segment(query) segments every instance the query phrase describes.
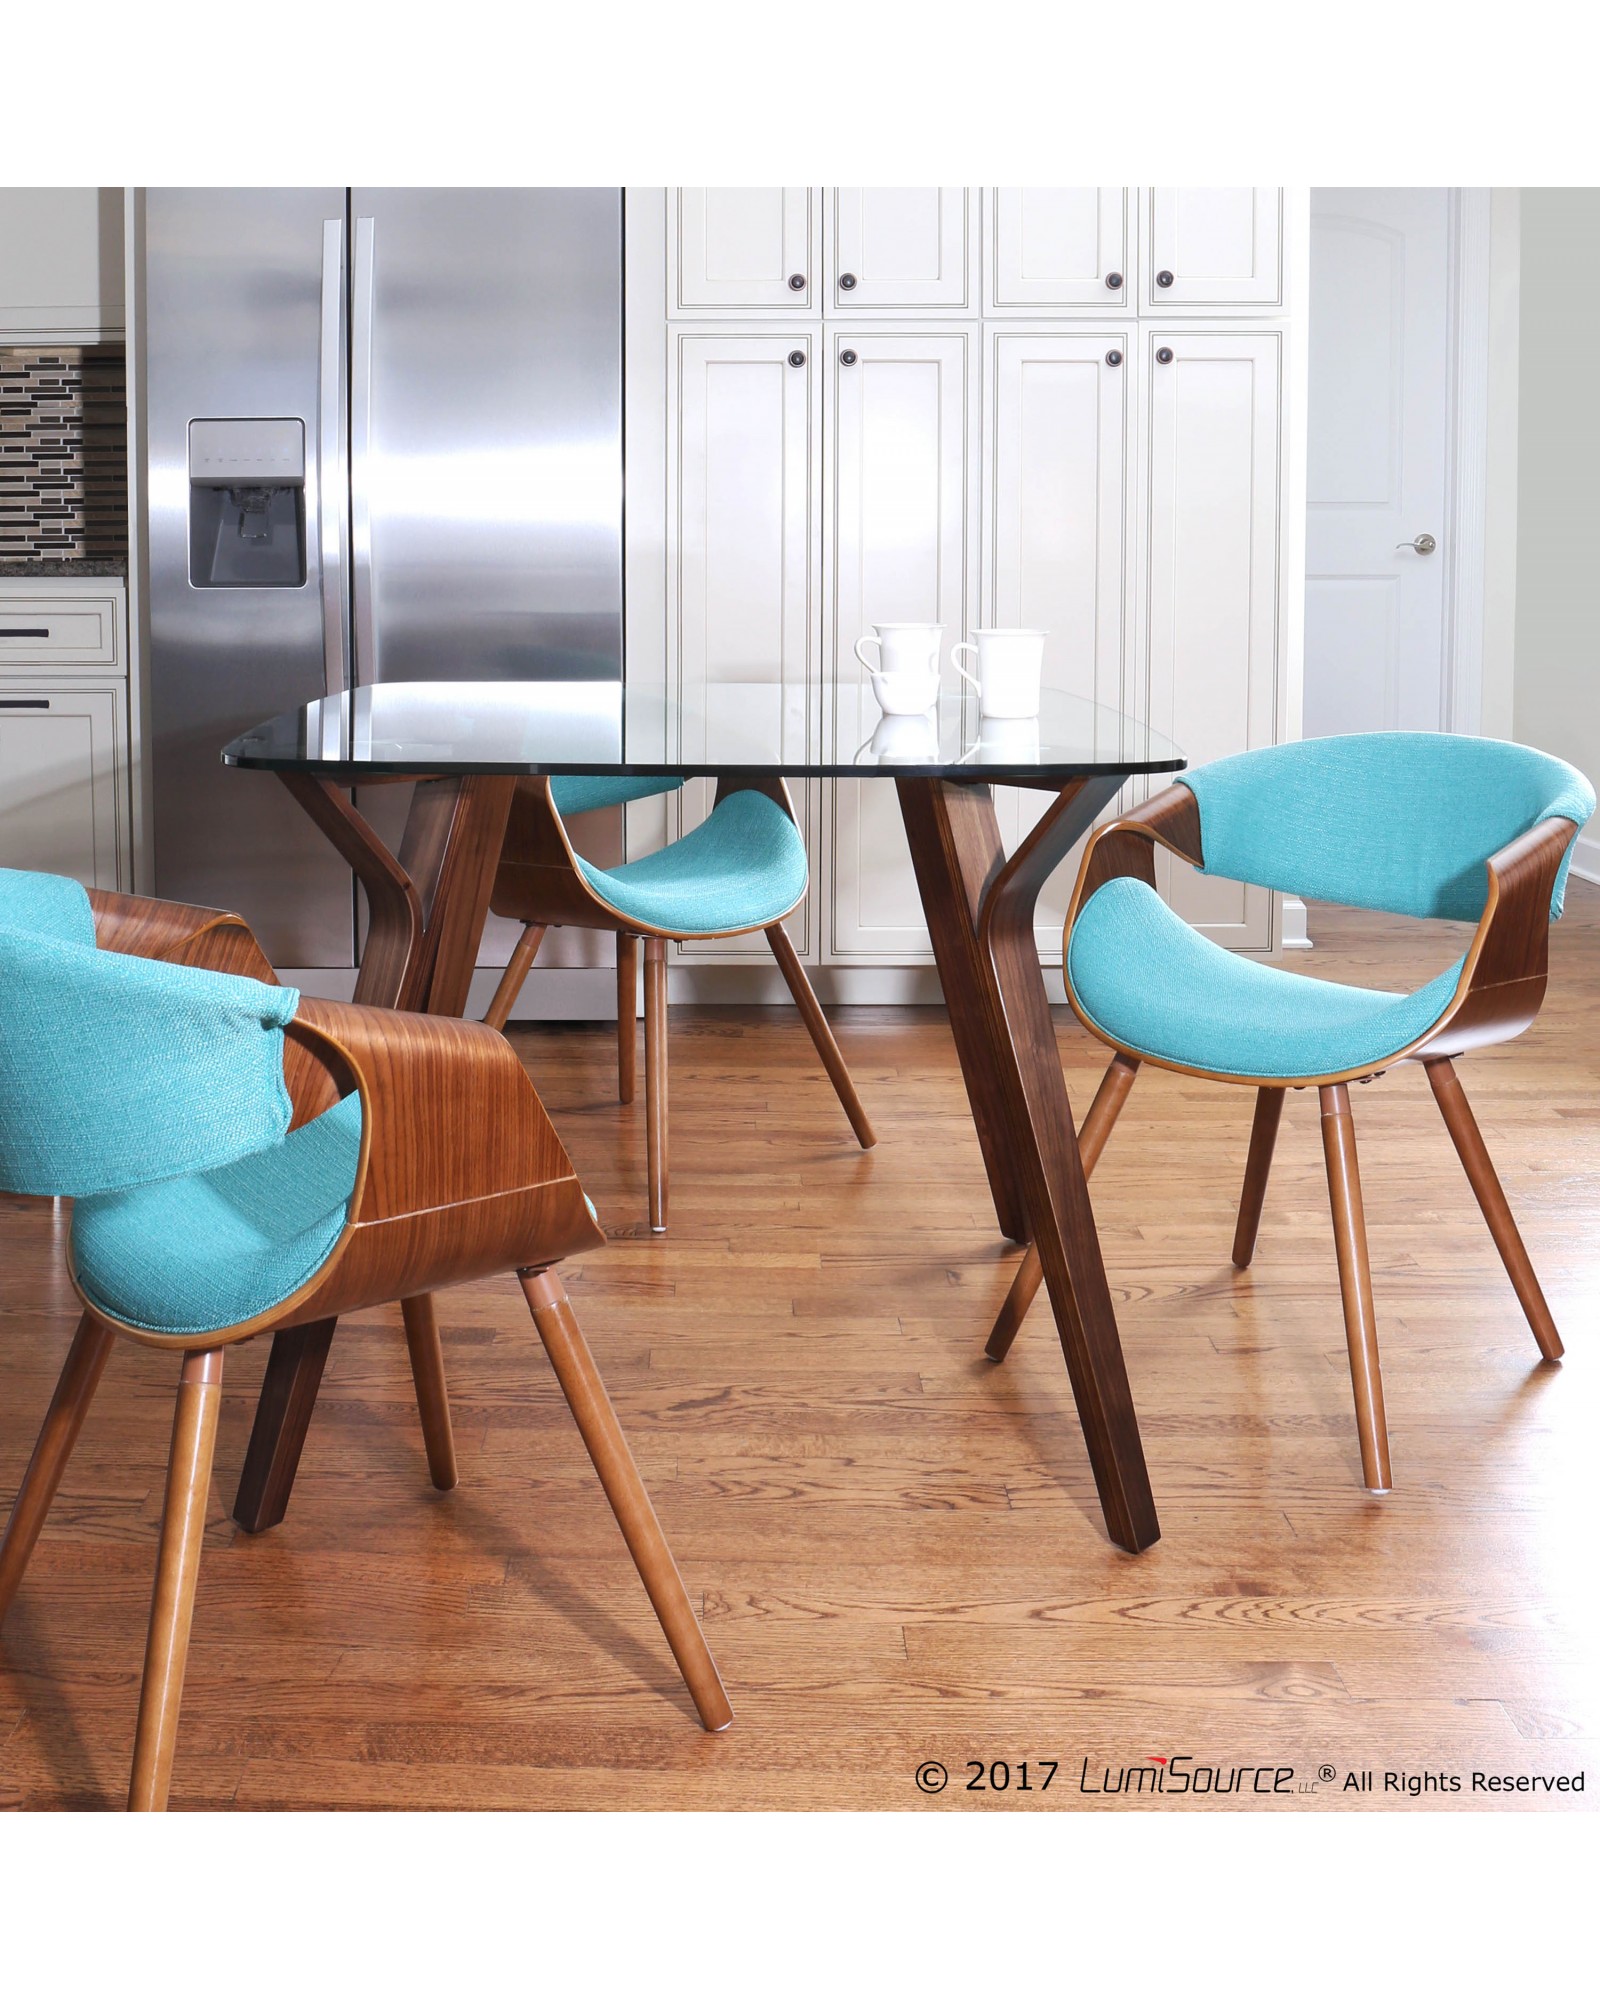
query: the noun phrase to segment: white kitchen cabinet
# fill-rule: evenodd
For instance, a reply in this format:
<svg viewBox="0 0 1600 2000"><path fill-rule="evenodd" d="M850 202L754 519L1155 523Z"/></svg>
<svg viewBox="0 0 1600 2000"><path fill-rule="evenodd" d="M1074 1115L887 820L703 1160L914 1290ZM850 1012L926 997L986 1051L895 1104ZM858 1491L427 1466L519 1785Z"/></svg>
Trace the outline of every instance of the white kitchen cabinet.
<svg viewBox="0 0 1600 2000"><path fill-rule="evenodd" d="M122 338L125 323L123 189L87 187L14 187L0 189L0 341L26 346L56 343L77 344Z"/></svg>
<svg viewBox="0 0 1600 2000"><path fill-rule="evenodd" d="M683 753L714 758L720 724L741 736L755 730L804 759L820 741L822 677L819 670L821 541L820 522L822 375L816 330L744 334L681 332L676 336L671 416L676 472L669 516L669 682L687 697L699 722ZM767 946L756 937L685 946L689 958L766 958ZM687 787L676 808L672 832L686 831L708 812L715 788L707 781ZM817 915L809 900L789 926L798 950L814 951ZM816 786L793 786L800 821L811 838Z"/></svg>
<svg viewBox="0 0 1600 2000"><path fill-rule="evenodd" d="M669 209L669 297L674 314L703 315L781 312L800 316L820 314L823 294L820 189L808 187L760 188L682 188L673 189Z"/></svg>
<svg viewBox="0 0 1600 2000"><path fill-rule="evenodd" d="M1282 332L1262 329L1188 329L1160 326L1144 331L1147 399L1146 593L1147 705L1153 725L1177 741L1193 765L1274 742L1282 625L1279 584L1283 507L1281 471ZM1159 879L1177 910L1218 942L1260 952L1272 946L1271 897L1262 889L1202 875L1162 854Z"/></svg>
<svg viewBox="0 0 1600 2000"><path fill-rule="evenodd" d="M126 663L121 654L123 611L121 595L65 594L46 584L35 593L8 580L0 591L0 677L19 673L32 678L41 669L73 673L126 671Z"/></svg>
<svg viewBox="0 0 1600 2000"><path fill-rule="evenodd" d="M876 311L977 313L978 305L979 190L960 187L926 188L838 188L831 190L828 209L831 288L824 310L827 314L843 316Z"/></svg>
<svg viewBox="0 0 1600 2000"><path fill-rule="evenodd" d="M1258 312L1283 305L1283 190L1277 187L1231 188L1153 187L1146 190L1142 310L1248 307Z"/></svg>
<svg viewBox="0 0 1600 2000"><path fill-rule="evenodd" d="M985 390L984 598L987 624L1045 631L1044 686L1119 709L1126 693L1131 416L1137 350L1125 331L1027 331L1007 326L989 330ZM1037 928L1042 952L1058 959L1061 929L1079 861L1076 849L1040 894ZM1001 823L1009 847L1034 825L1049 803L1048 795L1016 789L996 793Z"/></svg>
<svg viewBox="0 0 1600 2000"><path fill-rule="evenodd" d="M1071 308L1132 312L1136 303L1133 230L1133 190L1120 187L994 188L988 190L984 312L998 314L1047 314Z"/></svg>
<svg viewBox="0 0 1600 2000"><path fill-rule="evenodd" d="M880 717L853 645L879 622L929 622L944 626L944 656L975 620L979 355L975 330L906 331L830 329L828 529L831 587L825 664L833 697L831 721L835 754L842 762L870 738ZM827 843L830 928L826 955L835 960L925 961L932 957L893 785L882 781L835 780Z"/></svg>
<svg viewBox="0 0 1600 2000"><path fill-rule="evenodd" d="M0 683L0 867L72 876L89 886L113 891L127 886L127 749L124 714L125 690L121 681L101 685L42 681L31 685L9 678Z"/></svg>

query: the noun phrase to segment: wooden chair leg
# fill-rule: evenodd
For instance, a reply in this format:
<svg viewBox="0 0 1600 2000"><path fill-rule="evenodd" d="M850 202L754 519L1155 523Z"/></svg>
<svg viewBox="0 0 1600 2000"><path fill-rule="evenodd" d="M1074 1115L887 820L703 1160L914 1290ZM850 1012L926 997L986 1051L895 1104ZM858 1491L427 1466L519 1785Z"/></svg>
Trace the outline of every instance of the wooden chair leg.
<svg viewBox="0 0 1600 2000"><path fill-rule="evenodd" d="M657 935L645 939L645 1067L649 1225L652 1233L665 1233L667 1226L668 1182L667 1110L668 1086L666 941Z"/></svg>
<svg viewBox="0 0 1600 2000"><path fill-rule="evenodd" d="M631 1104L635 1099L638 993L638 939L634 934L618 933L616 947L618 1050L618 1095L620 1103Z"/></svg>
<svg viewBox="0 0 1600 2000"><path fill-rule="evenodd" d="M4 1622L42 1528L116 1338L111 1329L85 1311L80 1320L0 1543L0 1625Z"/></svg>
<svg viewBox="0 0 1600 2000"><path fill-rule="evenodd" d="M525 1269L518 1274L535 1324L704 1727L713 1732L726 1728L734 1717L722 1682L598 1371L559 1278L550 1270Z"/></svg>
<svg viewBox="0 0 1600 2000"><path fill-rule="evenodd" d="M1555 1363L1563 1357L1564 1347L1469 1103L1450 1060L1442 1059L1423 1064L1437 1103L1506 1270L1544 1359Z"/></svg>
<svg viewBox="0 0 1600 2000"><path fill-rule="evenodd" d="M781 922L768 927L765 934L778 965L861 1148L870 1150L876 1143L876 1135L856 1091L847 1066L805 970Z"/></svg>
<svg viewBox="0 0 1600 2000"><path fill-rule="evenodd" d="M337 1320L332 1318L275 1332L232 1516L247 1533L258 1533L277 1525L284 1518Z"/></svg>
<svg viewBox="0 0 1600 2000"><path fill-rule="evenodd" d="M435 1488L447 1492L457 1485L458 1475L441 1339L432 1296L424 1294L402 1300L402 1312L430 1476Z"/></svg>
<svg viewBox="0 0 1600 2000"><path fill-rule="evenodd" d="M528 924L524 930L501 977L484 1017L484 1023L498 1030L503 1030L535 959L546 931L546 925Z"/></svg>
<svg viewBox="0 0 1600 2000"><path fill-rule="evenodd" d="M1389 1491L1392 1484L1367 1242L1354 1132L1346 1084L1323 1085L1320 1090L1321 1124L1365 1486L1376 1494Z"/></svg>
<svg viewBox="0 0 1600 2000"><path fill-rule="evenodd" d="M1107 1069L1077 1137L1086 1179L1094 1168L1132 1086L1139 1067L1139 1060L1119 1052ZM1004 1360L1043 1281L1043 1268L1037 1249L1030 1244L992 1328L985 1350L987 1357L998 1362Z"/></svg>
<svg viewBox="0 0 1600 2000"><path fill-rule="evenodd" d="M164 1811L167 1801L190 1634L220 1402L223 1349L189 1352L184 1358L177 1400L128 1803L132 1811Z"/></svg>
<svg viewBox="0 0 1600 2000"><path fill-rule="evenodd" d="M1231 1261L1239 1269L1247 1268L1252 1260L1261 1218L1267 1184L1286 1092L1281 1087L1263 1086L1258 1089Z"/></svg>

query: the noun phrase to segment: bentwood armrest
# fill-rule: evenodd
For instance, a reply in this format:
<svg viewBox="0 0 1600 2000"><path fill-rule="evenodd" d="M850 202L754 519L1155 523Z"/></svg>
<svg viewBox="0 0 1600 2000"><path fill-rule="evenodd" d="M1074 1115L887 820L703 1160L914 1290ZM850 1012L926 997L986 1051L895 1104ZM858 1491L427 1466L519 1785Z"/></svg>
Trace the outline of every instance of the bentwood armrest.
<svg viewBox="0 0 1600 2000"><path fill-rule="evenodd" d="M364 1223L486 1198L573 1176L573 1168L522 1065L504 1038L492 1029L444 1016L405 1014L305 997L288 1032L292 1038L319 1042L335 1076L342 1065L361 1092L370 1134L367 1165L353 1220Z"/></svg>
<svg viewBox="0 0 1600 2000"><path fill-rule="evenodd" d="M1488 858L1488 896L1464 965L1453 1008L1414 1052L1425 1060L1458 1053L1520 1034L1537 1016L1547 985L1551 899L1562 860L1579 829L1572 820L1557 816L1540 822Z"/></svg>
<svg viewBox="0 0 1600 2000"><path fill-rule="evenodd" d="M121 954L193 966L278 983L272 967L245 921L234 913L92 889L88 893L99 948Z"/></svg>
<svg viewBox="0 0 1600 2000"><path fill-rule="evenodd" d="M1108 881L1130 875L1155 887L1154 848L1159 845L1196 864L1203 860L1199 808L1194 793L1184 785L1168 786L1148 801L1098 830L1090 839L1083 858L1067 921L1068 930L1079 907Z"/></svg>

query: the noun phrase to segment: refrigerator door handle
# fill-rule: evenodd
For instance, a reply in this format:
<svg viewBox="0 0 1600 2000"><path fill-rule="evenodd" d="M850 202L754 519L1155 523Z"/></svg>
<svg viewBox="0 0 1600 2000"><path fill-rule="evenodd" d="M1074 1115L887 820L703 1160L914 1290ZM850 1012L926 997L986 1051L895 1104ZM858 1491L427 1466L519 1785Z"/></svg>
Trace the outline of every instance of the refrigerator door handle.
<svg viewBox="0 0 1600 2000"><path fill-rule="evenodd" d="M346 595L343 552L346 485L344 474L344 431L341 395L344 373L344 309L345 287L344 225L341 219L323 221L318 393L317 496L325 688L327 695L340 696L346 687Z"/></svg>
<svg viewBox="0 0 1600 2000"><path fill-rule="evenodd" d="M375 235L375 218L355 218L351 358L351 547L354 603L355 685L376 684L379 672L373 597L371 502L368 487L370 461Z"/></svg>

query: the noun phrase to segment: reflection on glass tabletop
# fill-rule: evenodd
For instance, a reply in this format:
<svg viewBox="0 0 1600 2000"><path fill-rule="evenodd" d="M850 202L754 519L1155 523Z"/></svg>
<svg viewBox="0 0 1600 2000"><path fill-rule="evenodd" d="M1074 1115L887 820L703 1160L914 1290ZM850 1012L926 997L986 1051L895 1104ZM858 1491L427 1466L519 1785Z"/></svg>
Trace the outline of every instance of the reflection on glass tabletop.
<svg viewBox="0 0 1600 2000"><path fill-rule="evenodd" d="M681 698L604 681L385 682L324 698L259 725L225 746L224 762L243 768L308 772L346 778L427 774L536 775L738 775L968 777L1029 783L1104 773L1162 773L1184 768L1183 753L1144 722L1084 699L1045 690L1039 717L1017 722L985 719L971 693L947 693L924 715L884 716L868 691L842 687L827 718L816 690L790 690L771 682L718 681Z"/></svg>

